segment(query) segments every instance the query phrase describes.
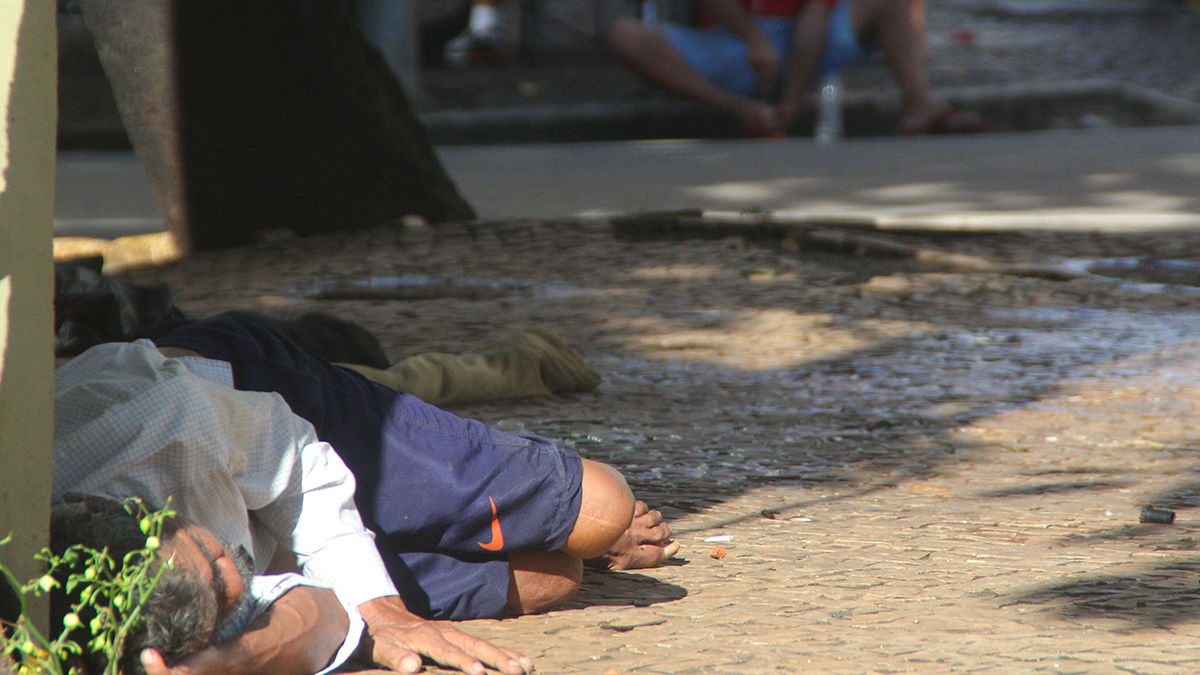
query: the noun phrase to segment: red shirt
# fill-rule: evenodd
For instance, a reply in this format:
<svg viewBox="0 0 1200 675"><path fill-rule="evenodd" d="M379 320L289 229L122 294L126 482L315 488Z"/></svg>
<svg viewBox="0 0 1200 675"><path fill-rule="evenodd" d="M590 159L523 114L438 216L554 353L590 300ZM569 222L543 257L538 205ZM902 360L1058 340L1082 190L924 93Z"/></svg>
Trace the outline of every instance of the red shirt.
<svg viewBox="0 0 1200 675"><path fill-rule="evenodd" d="M808 0L738 0L751 15L762 16L795 16ZM831 7L837 4L838 0L811 0L814 1L823 2Z"/></svg>
<svg viewBox="0 0 1200 675"><path fill-rule="evenodd" d="M753 16L789 17L797 15L802 7L809 1L822 2L832 8L840 0L739 0L740 4ZM707 12L702 11L699 20L700 25L705 27L714 25L715 23Z"/></svg>

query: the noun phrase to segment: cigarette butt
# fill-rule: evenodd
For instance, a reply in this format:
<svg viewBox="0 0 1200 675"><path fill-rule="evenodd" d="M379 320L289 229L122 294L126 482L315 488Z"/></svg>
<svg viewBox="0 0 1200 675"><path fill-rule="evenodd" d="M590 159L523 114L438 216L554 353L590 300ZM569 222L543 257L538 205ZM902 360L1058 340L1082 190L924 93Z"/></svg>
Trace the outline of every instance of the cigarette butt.
<svg viewBox="0 0 1200 675"><path fill-rule="evenodd" d="M708 537L704 540L706 543L725 542L729 542L733 538L729 535L720 535L718 536L712 536Z"/></svg>

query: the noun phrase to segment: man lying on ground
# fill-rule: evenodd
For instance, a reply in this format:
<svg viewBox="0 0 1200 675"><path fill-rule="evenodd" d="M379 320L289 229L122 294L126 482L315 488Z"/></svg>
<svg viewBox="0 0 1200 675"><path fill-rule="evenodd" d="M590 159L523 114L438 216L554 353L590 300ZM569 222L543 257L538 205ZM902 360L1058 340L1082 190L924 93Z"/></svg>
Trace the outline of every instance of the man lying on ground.
<svg viewBox="0 0 1200 675"><path fill-rule="evenodd" d="M420 668L420 655L468 672L482 672L485 663L512 675L529 671L529 659L466 635L438 619L466 619L541 611L570 598L578 588L583 559L604 556L616 569L656 565L678 550L659 514L634 500L619 472L538 438L511 436L459 418L331 364L289 342L265 326L224 318L183 327L159 340L159 349L148 343L98 345L58 370L56 379L55 499L71 491L120 499L134 495L160 505L171 495L180 514L196 525L177 546L198 553L199 575L214 579L213 593L223 607L235 603L243 585L230 561L237 546L248 552L256 573L287 569L291 555L305 575L330 583L342 607L360 612L366 623L371 657L382 665L412 673ZM176 672L283 672L284 645L306 646L322 642L302 637L323 629L306 609L268 612L265 625L179 662ZM163 660L150 651L144 662L151 673L168 673ZM311 656L289 672L313 672ZM377 537L372 547L358 513Z"/></svg>

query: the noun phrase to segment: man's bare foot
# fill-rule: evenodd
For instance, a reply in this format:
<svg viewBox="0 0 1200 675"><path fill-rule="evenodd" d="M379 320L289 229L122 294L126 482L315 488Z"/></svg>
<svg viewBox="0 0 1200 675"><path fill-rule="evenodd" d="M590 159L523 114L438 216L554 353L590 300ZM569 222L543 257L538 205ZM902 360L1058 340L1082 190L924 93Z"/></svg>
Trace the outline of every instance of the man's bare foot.
<svg viewBox="0 0 1200 675"><path fill-rule="evenodd" d="M906 111L901 118L900 128L902 135L924 135L978 133L989 130L987 124L975 113L959 110L947 104L941 103L931 103L930 105Z"/></svg>
<svg viewBox="0 0 1200 675"><path fill-rule="evenodd" d="M635 502L634 518L630 526L607 554L588 562L594 566L617 570L642 569L656 566L675 555L679 549L679 544L671 540L671 527L663 521L661 513L656 510L650 510L643 501L639 500Z"/></svg>

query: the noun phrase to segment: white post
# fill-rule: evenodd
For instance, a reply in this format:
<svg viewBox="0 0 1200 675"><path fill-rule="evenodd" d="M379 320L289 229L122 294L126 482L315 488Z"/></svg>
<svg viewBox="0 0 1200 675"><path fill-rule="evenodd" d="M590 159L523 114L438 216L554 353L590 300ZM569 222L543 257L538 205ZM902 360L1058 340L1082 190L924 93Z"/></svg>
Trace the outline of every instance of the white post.
<svg viewBox="0 0 1200 675"><path fill-rule="evenodd" d="M0 468L0 539L11 533L13 541L0 549L0 559L22 582L41 573L33 555L47 544L53 428L53 309L52 226L56 120L56 54L55 3L42 0L5 0L0 3ZM44 629L47 621L45 603L29 606L30 617Z"/></svg>

